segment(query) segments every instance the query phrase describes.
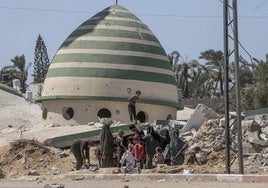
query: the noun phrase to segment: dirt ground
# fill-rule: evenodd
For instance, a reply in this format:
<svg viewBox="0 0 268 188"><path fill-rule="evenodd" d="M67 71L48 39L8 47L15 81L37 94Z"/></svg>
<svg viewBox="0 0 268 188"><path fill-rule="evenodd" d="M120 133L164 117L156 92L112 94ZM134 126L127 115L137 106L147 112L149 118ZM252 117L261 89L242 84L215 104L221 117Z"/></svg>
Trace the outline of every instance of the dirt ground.
<svg viewBox="0 0 268 188"><path fill-rule="evenodd" d="M159 181L151 180L143 181L133 180L128 182L117 180L109 180L107 183L107 180L94 180L72 181L68 180L62 181L63 180L59 181L58 180L58 184L62 185L66 188L86 188L90 187L105 188L168 188L172 187L195 188L206 188L210 187L225 188L233 188L231 187L240 188L266 188L268 184L264 183L252 183L230 182L205 182L193 181L195 182L187 181ZM53 185L55 182L44 182L40 183L34 182L21 182L23 181L15 182L10 182L2 181L0 187L1 188L22 188L20 187L27 188L44 188L45 184Z"/></svg>
<svg viewBox="0 0 268 188"><path fill-rule="evenodd" d="M70 172L74 171L75 167L75 160L70 150L62 150L55 148L46 146L39 142L35 140L19 140L7 146L0 148L0 161L1 178L6 180L11 179L28 179L24 177L33 177L40 176L46 179L52 179L58 175L63 175ZM208 162L202 165L195 164L191 165L183 165L179 167L182 169L179 173L183 173L183 170L191 171L191 173L225 173L225 155L224 150L210 155L211 156L208 160ZM120 173L120 169L114 168L114 170L106 171L103 168L90 173ZM93 152L94 148L91 148L90 163L97 167L98 167L97 160ZM235 161L232 167L232 172L237 174L238 170L237 160L233 160ZM157 173L155 169L150 170L143 170L142 173ZM254 173L254 169L245 168L245 173ZM255 173L259 173L257 170ZM235 153L233 156L236 157Z"/></svg>

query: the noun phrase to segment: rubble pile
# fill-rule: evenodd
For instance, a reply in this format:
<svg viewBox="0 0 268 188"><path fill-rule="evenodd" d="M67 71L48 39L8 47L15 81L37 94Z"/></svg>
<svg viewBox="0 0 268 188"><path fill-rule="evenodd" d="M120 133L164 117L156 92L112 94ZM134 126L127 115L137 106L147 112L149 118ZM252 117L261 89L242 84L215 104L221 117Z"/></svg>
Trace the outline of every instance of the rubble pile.
<svg viewBox="0 0 268 188"><path fill-rule="evenodd" d="M61 151L55 148L51 148L44 145L35 140L30 140L22 139L11 143L8 149L0 155L0 159L1 163L0 164L1 178L17 178L23 176L35 176L56 175L68 172L72 170L72 166L71 166L73 158L71 158L69 154L63 151Z"/></svg>
<svg viewBox="0 0 268 188"><path fill-rule="evenodd" d="M187 122L174 120L167 123L163 122L153 126L157 132L163 128L180 130L180 137L188 146L184 153L185 160L183 165L176 165L170 166L166 164L162 164L155 169L145 169L140 173L182 173L186 174L193 173L225 173L226 162L225 145L225 119L216 114L205 106L200 105ZM73 155L69 153L69 150L61 150L53 147L49 147L33 139L21 139L13 142L7 147L0 147L0 179L4 178L7 179L26 177L39 178L44 179L54 177L57 175L63 175L72 171L75 173L80 173L79 171L74 171L75 159ZM247 119L242 121L243 150L244 167L245 174L254 173L259 173L263 174L268 173L268 123L267 116L257 116L252 119ZM237 126L235 120L235 116L230 115L230 155L231 173L239 173L238 147L238 135ZM92 147L90 153L90 163L94 165L98 164L97 158L94 154L94 147ZM107 173L100 169L91 172L87 169L83 169L81 173ZM148 124L144 123L139 126L146 131ZM110 173L120 173L117 168L112 168Z"/></svg>
<svg viewBox="0 0 268 188"><path fill-rule="evenodd" d="M185 153L185 165L205 165L211 168L210 173L215 166L219 166L218 170L223 173L225 173L225 169L224 167L226 154L225 153L225 126L224 119L217 118L205 121L197 130L193 128L189 131L182 134L182 138L187 142L189 146ZM266 120L262 120L258 122L254 120L246 120L241 122L242 123L244 167L246 173L268 173L268 165L267 161L268 157L267 150L268 152L268 125ZM238 168L238 134L235 119L231 119L230 122L230 159L231 167L235 172ZM220 166L224 168L220 169ZM215 171L215 172L219 173L219 171Z"/></svg>
<svg viewBox="0 0 268 188"><path fill-rule="evenodd" d="M185 164L189 165L192 164L211 166L211 167L217 165L221 164L225 165L225 131L223 126L219 126L219 118L214 120L209 120L203 123L197 130L193 129L189 132L183 133L182 138L187 142L189 146L185 152ZM231 160L234 161L237 157L236 150L232 148L231 153Z"/></svg>

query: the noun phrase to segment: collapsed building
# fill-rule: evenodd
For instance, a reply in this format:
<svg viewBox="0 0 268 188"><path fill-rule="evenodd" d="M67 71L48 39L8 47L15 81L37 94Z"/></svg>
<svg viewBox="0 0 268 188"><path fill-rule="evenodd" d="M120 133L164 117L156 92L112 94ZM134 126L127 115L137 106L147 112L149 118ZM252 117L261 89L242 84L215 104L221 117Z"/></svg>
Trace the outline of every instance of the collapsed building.
<svg viewBox="0 0 268 188"><path fill-rule="evenodd" d="M156 37L148 27L144 23L128 10L118 5L113 5L103 10L83 23L69 35L60 47L53 59L50 66L45 79L41 97L37 101L42 102L42 116L44 124L71 125L82 125L92 122L97 122L101 118L108 118L125 123L129 123L128 106L128 98L135 94L136 90L140 90L142 94L137 107L137 119L141 122L152 122L158 119L176 119L176 110L184 108L178 102L178 93L171 65L165 51Z"/></svg>

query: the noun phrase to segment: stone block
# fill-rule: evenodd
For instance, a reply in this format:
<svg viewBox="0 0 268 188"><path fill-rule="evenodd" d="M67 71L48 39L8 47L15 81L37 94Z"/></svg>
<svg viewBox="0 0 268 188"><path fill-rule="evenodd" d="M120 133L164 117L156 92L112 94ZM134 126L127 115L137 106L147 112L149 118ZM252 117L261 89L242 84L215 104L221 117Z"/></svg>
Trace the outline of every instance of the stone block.
<svg viewBox="0 0 268 188"><path fill-rule="evenodd" d="M66 186L63 184L59 184L56 183L52 184L48 184L44 185L44 188L63 188Z"/></svg>
<svg viewBox="0 0 268 188"><path fill-rule="evenodd" d="M187 122L185 126L182 130L181 133L183 133L189 131L194 128L194 129L198 129L204 122L210 119L218 118L218 116L216 112L210 108L202 104L199 104L196 108L195 110L190 117L190 118Z"/></svg>
<svg viewBox="0 0 268 188"><path fill-rule="evenodd" d="M242 128L249 131L258 131L262 128L261 127L255 120L245 120L247 121L242 121Z"/></svg>

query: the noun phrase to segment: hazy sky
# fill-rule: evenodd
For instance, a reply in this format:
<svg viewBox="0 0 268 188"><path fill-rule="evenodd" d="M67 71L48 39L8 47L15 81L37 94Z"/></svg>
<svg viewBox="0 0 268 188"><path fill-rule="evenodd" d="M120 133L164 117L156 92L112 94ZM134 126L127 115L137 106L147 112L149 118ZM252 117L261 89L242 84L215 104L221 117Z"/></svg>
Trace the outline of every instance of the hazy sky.
<svg viewBox="0 0 268 188"><path fill-rule="evenodd" d="M7 65L12 65L10 60L16 56L24 54L26 59L27 63L34 61L34 56L35 44L39 33L44 40L47 48L50 61L56 53L58 48L67 37L73 31L82 23L93 16L100 11L114 4L116 0L0 0L0 35L1 39L0 46L0 68ZM223 9L222 0L122 0L118 0L119 4L129 10L143 21L149 27L159 40L168 55L175 50L179 52L183 58L189 60L198 59L200 52L210 49L219 50L223 50ZM259 59L265 59L265 55L268 51L268 0L237 0L238 4L238 14L239 40L252 57ZM240 48L240 52L244 58L249 59L245 52ZM229 0L230 4L233 0ZM28 80L32 80L29 76ZM30 76L32 70L30 69Z"/></svg>

